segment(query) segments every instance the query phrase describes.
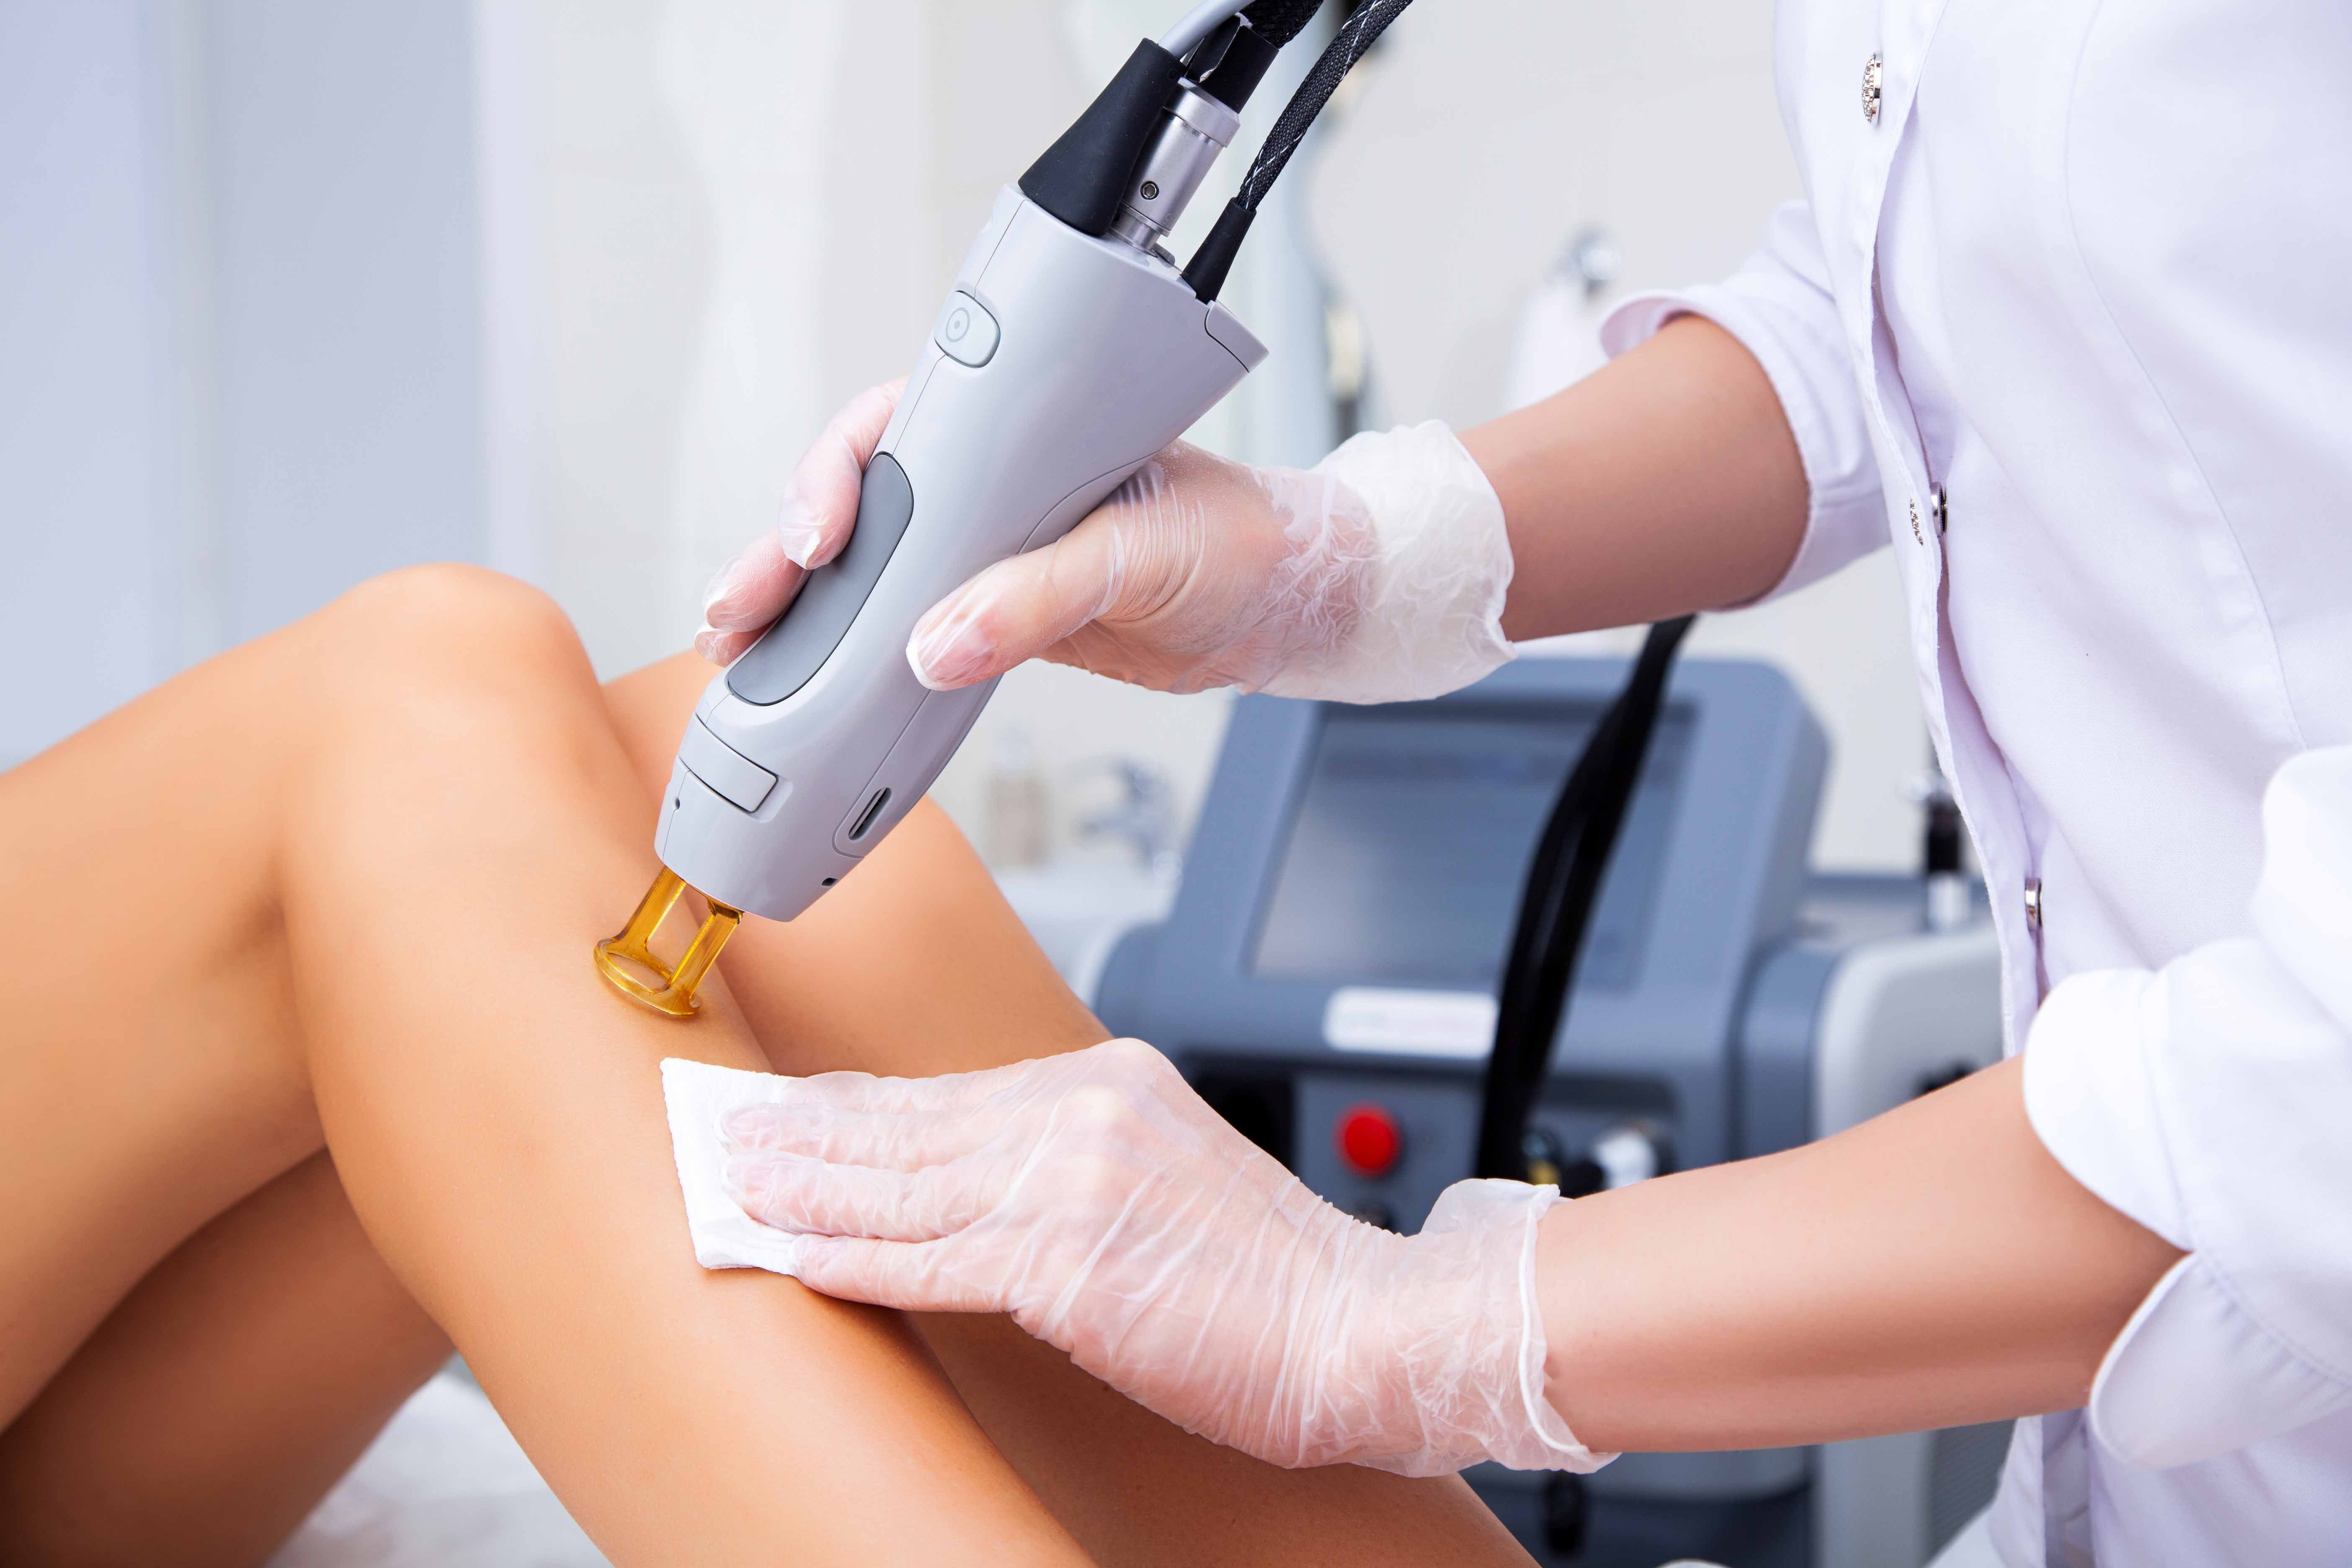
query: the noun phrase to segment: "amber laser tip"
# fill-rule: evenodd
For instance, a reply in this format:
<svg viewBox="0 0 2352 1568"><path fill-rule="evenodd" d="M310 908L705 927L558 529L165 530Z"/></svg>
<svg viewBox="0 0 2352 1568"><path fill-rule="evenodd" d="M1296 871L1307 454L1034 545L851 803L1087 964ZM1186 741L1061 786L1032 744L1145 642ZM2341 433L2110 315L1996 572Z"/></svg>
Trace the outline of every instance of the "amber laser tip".
<svg viewBox="0 0 2352 1568"><path fill-rule="evenodd" d="M595 944L596 967L609 984L633 1000L672 1017L689 1017L698 1010L696 992L742 918L740 911L708 899L709 912L675 966L665 965L651 951L652 939L688 887L676 873L664 867L621 931Z"/></svg>

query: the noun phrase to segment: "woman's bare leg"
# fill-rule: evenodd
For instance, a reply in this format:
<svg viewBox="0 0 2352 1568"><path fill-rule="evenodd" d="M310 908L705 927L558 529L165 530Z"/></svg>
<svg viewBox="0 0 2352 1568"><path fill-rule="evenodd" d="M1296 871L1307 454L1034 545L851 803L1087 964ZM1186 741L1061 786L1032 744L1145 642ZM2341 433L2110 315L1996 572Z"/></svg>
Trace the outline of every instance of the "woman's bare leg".
<svg viewBox="0 0 2352 1568"><path fill-rule="evenodd" d="M1097 1561L1124 1564L1298 1563L1522 1563L1527 1556L1459 1479L1413 1481L1351 1466L1287 1472L1191 1436L1118 1394L1002 1317L941 1316L920 1320L921 1333L992 1439ZM731 990L778 1071L853 1068L907 1077L972 1069L1097 1043L1108 1034L1062 984L945 815L926 802L820 903L789 925L747 921L720 962ZM690 709L713 673L701 660L684 655L607 685L606 701L650 801L658 798Z"/></svg>
<svg viewBox="0 0 2352 1568"><path fill-rule="evenodd" d="M404 1385L437 1359L438 1342L372 1252L357 1253L347 1208L328 1212L320 1161L249 1200L181 1251L210 1259L204 1270L173 1258L141 1288L0 1444L0 1488L58 1501L96 1502L117 1525L174 1518L173 1560L236 1562L297 1519L347 1457L366 1442ZM1035 1486L1097 1551L1119 1561L1524 1561L1457 1482L1411 1483L1361 1470L1283 1473L1175 1432L999 1320L941 1319L924 1325L965 1395ZM753 924L730 966L770 1036L808 1058L796 1067L861 1066L883 1071L945 1071L1094 1041L1103 1033L1056 982L950 826L928 808L893 837L859 876L790 928ZM681 658L607 689L613 717L656 792L686 712L709 669ZM253 1335L239 1282L304 1278L342 1293L339 1309L300 1314L309 1340ZM266 925L220 899L233 931ZM214 1502L217 1527L182 1503L199 1493ZM139 1552L101 1550L79 1561L121 1561ZM164 1432L194 1436L174 1450L156 1441ZM205 923L191 920L158 931L189 935ZM221 1554L199 1555L205 1538L223 1543ZM215 1288L236 1311L207 1304Z"/></svg>
<svg viewBox="0 0 2352 1568"><path fill-rule="evenodd" d="M360 1227L326 1154L310 1158L199 1231L148 1275L0 1437L0 1506L10 1562L111 1564L155 1560L156 1542L172 1542L171 1560L184 1568L258 1562L302 1521L404 1400L449 1355L449 1342L391 1274Z"/></svg>
<svg viewBox="0 0 2352 1568"><path fill-rule="evenodd" d="M829 1302L771 1277L708 1274L691 1263L669 1163L654 1063L665 1053L756 1067L763 1061L720 986L703 1019L685 1028L625 1005L596 983L585 952L650 875L642 797L567 626L541 597L482 574L439 569L386 579L306 622L199 668L0 781L0 898L37 920L0 989L0 1203L27 1221L0 1237L0 1419L14 1419L130 1289L195 1229L332 1142L342 1180L378 1252L462 1348L572 1512L619 1561L1079 1560L1070 1541L982 1436L920 1346L884 1314ZM184 1535L148 1543L142 1560L195 1560ZM0 1538L0 1557L36 1559Z"/></svg>

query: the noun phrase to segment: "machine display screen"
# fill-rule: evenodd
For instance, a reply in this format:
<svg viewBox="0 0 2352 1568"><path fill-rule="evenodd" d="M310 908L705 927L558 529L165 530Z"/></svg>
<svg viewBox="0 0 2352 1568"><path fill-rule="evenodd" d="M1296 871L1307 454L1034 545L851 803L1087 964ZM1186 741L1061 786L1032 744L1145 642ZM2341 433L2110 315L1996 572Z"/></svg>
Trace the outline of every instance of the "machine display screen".
<svg viewBox="0 0 2352 1568"><path fill-rule="evenodd" d="M1600 717L1598 705L1498 703L1328 710L1285 850L1280 854L1255 945L1254 970L1260 977L1486 989L1498 981L1528 863L1555 796ZM1689 712L1670 706L1662 717L1619 844L1601 889L1577 978L1579 989L1621 990L1633 984L1663 861L1691 723Z"/></svg>

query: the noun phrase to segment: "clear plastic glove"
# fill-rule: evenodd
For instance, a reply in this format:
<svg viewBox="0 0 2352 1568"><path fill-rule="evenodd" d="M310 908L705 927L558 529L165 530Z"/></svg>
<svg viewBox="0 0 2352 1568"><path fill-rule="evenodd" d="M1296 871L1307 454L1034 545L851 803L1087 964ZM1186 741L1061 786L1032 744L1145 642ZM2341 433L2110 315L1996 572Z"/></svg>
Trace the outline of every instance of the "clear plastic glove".
<svg viewBox="0 0 2352 1568"><path fill-rule="evenodd" d="M704 621L694 640L698 655L723 666L740 657L796 595L809 571L838 556L854 529L865 468L885 432L905 386L904 377L861 392L835 416L802 458L787 490L777 528L760 537L719 571L705 591Z"/></svg>
<svg viewBox="0 0 2352 1568"><path fill-rule="evenodd" d="M918 1080L837 1073L800 1080L780 1103L733 1113L729 1184L747 1214L806 1237L796 1272L805 1284L836 1297L912 1310L1003 1312L1106 1383L1186 1429L1286 1468L1350 1461L1412 1476L1444 1474L1489 1458L1517 1468L1591 1469L1606 1459L1581 1447L1544 1398L1544 1337L1534 1289L1535 1227L1557 1192L1507 1182L1465 1182L1446 1190L1420 1235L1404 1238L1339 1213L1225 1123L1151 1047L1120 1039L1083 1051L990 1071Z"/></svg>
<svg viewBox="0 0 2352 1568"><path fill-rule="evenodd" d="M1154 689L1186 692L1229 685L1283 695L1370 702L1433 696L1470 683L1511 656L1498 624L1513 567L1499 504L1483 473L1441 423L1357 437L1311 470L1249 468L1179 442L1160 455L1059 542L988 568L929 612L915 626L908 655L918 677L935 689L968 687L1038 656ZM861 473L894 410L901 382L865 393L835 420L799 466L778 531L757 542L712 582L697 648L719 663L737 658L795 594L805 571L837 556L854 526Z"/></svg>

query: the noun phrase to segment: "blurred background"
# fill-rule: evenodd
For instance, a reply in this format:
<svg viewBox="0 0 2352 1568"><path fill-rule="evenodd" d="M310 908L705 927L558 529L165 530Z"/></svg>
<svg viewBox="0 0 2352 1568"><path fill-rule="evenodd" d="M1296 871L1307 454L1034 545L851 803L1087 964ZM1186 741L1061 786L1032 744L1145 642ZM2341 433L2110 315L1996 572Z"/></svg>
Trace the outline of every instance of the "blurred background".
<svg viewBox="0 0 2352 1568"><path fill-rule="evenodd" d="M600 670L614 674L685 646L709 575L772 518L797 455L838 402L906 369L987 206L1179 0L0 0L0 766L24 758L192 662L303 615L364 576L415 560L474 560L541 584L569 610ZM1435 416L1466 426L1591 370L1598 315L1629 289L1707 279L1734 267L1796 178L1773 103L1766 0L1437 0L1409 12L1359 70L1262 220L1226 300L1276 353L1196 437L1245 459L1309 464L1350 430ZM1141 694L1075 671L1033 666L1013 675L936 793L1001 868L1167 857L1197 809L1231 700ZM1704 621L1696 650L1762 654L1788 670L1832 731L1835 761L1814 853L1827 868L1914 867L1920 816L1906 791L1927 755L1889 564L1883 555L1780 604ZM1284 94L1264 92L1242 140L1252 145ZM1222 202L1196 201L1180 253Z"/></svg>

